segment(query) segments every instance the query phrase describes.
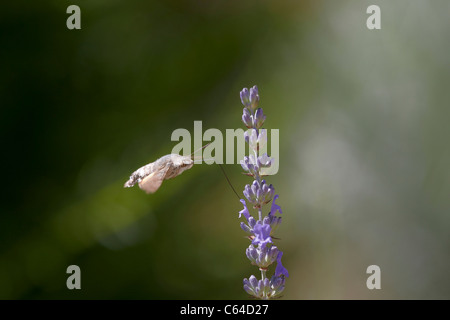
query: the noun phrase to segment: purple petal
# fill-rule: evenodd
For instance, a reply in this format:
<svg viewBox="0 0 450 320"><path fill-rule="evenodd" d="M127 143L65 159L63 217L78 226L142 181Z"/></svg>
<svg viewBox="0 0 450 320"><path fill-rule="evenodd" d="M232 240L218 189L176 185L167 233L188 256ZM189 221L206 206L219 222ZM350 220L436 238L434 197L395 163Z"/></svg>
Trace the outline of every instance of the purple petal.
<svg viewBox="0 0 450 320"><path fill-rule="evenodd" d="M282 211L280 206L275 203L276 199L280 198L279 197L279 195L275 195L273 199L271 209L269 215L275 215L277 211L281 214L282 214Z"/></svg>
<svg viewBox="0 0 450 320"><path fill-rule="evenodd" d="M283 253L284 252L279 251L277 258L277 265L275 271L275 276L277 276L277 277L283 274L284 275L287 277L289 277L289 274L287 269L283 267L282 262L281 264L281 260Z"/></svg>
<svg viewBox="0 0 450 320"><path fill-rule="evenodd" d="M242 209L239 213L239 219L241 216L241 214L243 214L247 220L248 221L250 217L249 211L248 211L245 200L241 199L240 200L240 201L243 205L244 206L243 211Z"/></svg>
<svg viewBox="0 0 450 320"><path fill-rule="evenodd" d="M261 245L259 246L263 247L267 245L265 244L272 243L272 240L270 234L271 230L270 225L258 223L253 227L253 230L255 237L252 242L252 244L257 245Z"/></svg>

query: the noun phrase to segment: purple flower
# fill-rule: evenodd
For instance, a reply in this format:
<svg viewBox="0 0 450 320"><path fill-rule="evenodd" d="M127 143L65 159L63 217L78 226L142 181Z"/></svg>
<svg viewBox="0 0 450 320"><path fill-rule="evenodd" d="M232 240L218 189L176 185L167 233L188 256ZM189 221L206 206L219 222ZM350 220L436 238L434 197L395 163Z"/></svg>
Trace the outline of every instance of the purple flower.
<svg viewBox="0 0 450 320"><path fill-rule="evenodd" d="M278 252L277 261L277 265L275 270L275 274L273 274L277 277L281 275L283 275L287 277L289 277L289 274L287 269L283 267L282 262L281 264L281 259L283 254L284 253L280 251Z"/></svg>
<svg viewBox="0 0 450 320"><path fill-rule="evenodd" d="M240 201L243 205L244 206L243 211L242 209L239 213L239 218L240 218L242 214L243 214L247 221L249 220L250 216L249 212L247 208L245 200L241 199L240 200Z"/></svg>
<svg viewBox="0 0 450 320"><path fill-rule="evenodd" d="M262 247L266 246L266 244L271 243L272 243L272 240L270 235L271 231L270 225L259 223L258 223L254 226L253 231L255 236L252 242L252 244L256 245L260 245Z"/></svg>
<svg viewBox="0 0 450 320"><path fill-rule="evenodd" d="M279 195L275 195L273 199L271 209L269 215L275 215L277 211L281 214L282 214L282 211L280 206L275 203L276 199L280 198L279 197Z"/></svg>

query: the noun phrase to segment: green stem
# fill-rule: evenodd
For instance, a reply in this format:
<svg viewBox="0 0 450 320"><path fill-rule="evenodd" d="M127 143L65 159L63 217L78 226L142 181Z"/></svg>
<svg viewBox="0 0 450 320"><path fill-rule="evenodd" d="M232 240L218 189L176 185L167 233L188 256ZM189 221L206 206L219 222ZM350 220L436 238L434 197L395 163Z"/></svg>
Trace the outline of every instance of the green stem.
<svg viewBox="0 0 450 320"><path fill-rule="evenodd" d="M268 270L262 269L260 267L261 275L261 280L264 281L266 277L266 271ZM264 290L263 300L264 299L268 299L267 294Z"/></svg>

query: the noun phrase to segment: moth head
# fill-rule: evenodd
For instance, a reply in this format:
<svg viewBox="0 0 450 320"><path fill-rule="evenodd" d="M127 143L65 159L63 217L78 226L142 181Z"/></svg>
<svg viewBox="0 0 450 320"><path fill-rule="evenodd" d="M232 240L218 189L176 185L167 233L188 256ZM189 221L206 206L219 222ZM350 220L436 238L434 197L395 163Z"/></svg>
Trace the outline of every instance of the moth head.
<svg viewBox="0 0 450 320"><path fill-rule="evenodd" d="M185 170L192 168L194 162L191 158L190 156L181 156L176 154L172 154L171 157L171 159L173 163L176 167L182 168Z"/></svg>
<svg viewBox="0 0 450 320"><path fill-rule="evenodd" d="M194 163L194 161L190 158L184 158L182 161L181 167L182 166L186 170L192 168L192 167Z"/></svg>

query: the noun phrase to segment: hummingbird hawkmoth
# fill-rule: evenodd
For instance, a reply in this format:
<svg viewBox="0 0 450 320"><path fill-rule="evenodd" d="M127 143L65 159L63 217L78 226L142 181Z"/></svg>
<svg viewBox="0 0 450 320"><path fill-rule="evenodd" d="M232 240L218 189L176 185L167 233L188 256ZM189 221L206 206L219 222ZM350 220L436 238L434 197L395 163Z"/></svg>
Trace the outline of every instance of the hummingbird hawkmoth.
<svg viewBox="0 0 450 320"><path fill-rule="evenodd" d="M175 177L181 174L185 171L189 169L195 164L192 156L195 152L189 156L183 156L176 154L172 154L166 155L153 162L146 165L138 169L132 173L128 181L125 182L124 187L131 187L138 183L139 187L148 194L155 193L159 188L164 180L167 180ZM238 198L239 200L240 198L232 185L221 164L219 164L221 169L232 189ZM209 145L210 144L205 144L200 150Z"/></svg>
<svg viewBox="0 0 450 320"><path fill-rule="evenodd" d="M194 162L191 156L181 156L177 154L170 154L162 157L157 160L142 167L133 172L128 180L124 185L124 187L131 187L138 183L139 187L148 194L156 192L162 184L163 180L167 180L176 177L193 166Z"/></svg>
<svg viewBox="0 0 450 320"><path fill-rule="evenodd" d="M211 143L208 143L196 151L195 151L189 156L183 156L176 154L172 154L166 155L153 162L146 165L138 169L132 173L128 181L124 185L125 188L134 186L138 182L139 187L148 194L156 192L159 188L164 180L168 180L177 176L189 169L194 165L193 155L198 151L203 149Z"/></svg>

